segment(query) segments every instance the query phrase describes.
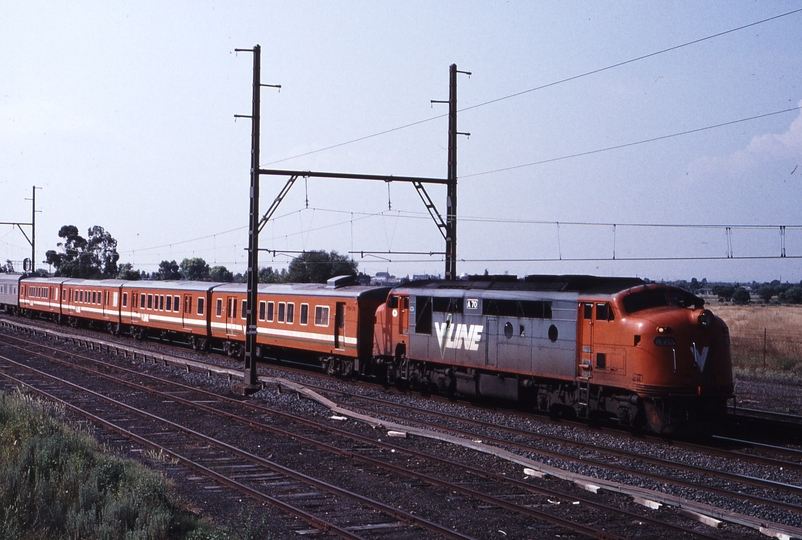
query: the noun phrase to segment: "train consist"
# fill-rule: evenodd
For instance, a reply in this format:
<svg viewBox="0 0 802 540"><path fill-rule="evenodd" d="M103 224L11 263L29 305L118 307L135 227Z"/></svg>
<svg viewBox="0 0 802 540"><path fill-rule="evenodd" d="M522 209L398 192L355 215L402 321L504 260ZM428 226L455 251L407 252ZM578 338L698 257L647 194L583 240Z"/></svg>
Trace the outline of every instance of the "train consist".
<svg viewBox="0 0 802 540"><path fill-rule="evenodd" d="M333 278L326 284L260 284L257 309L257 355L263 358L302 358L320 364L329 374L373 376L385 382L461 396L486 396L521 403L538 410L584 418L610 418L624 426L643 427L662 434L720 419L734 393L727 324L704 307L703 300L680 288L629 278L607 278L588 276L529 276L520 280L506 275L468 280L414 282L394 288L358 285L348 277ZM90 324L143 339L149 335L186 342L198 350L220 349L235 357L243 351L247 304L244 284L177 281L164 282L35 278L0 273L0 309L29 316L44 317L69 325Z"/></svg>

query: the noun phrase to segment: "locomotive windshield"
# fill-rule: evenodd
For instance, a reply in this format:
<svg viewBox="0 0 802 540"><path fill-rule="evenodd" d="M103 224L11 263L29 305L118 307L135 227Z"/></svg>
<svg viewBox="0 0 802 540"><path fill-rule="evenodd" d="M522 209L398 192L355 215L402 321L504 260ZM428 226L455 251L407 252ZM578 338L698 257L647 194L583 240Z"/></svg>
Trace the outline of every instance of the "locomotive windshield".
<svg viewBox="0 0 802 540"><path fill-rule="evenodd" d="M625 310L629 313L634 313L642 310L673 305L680 307L686 307L690 309L698 309L704 306L704 301L703 299L688 292L678 289L651 289L630 294L623 299L623 303Z"/></svg>

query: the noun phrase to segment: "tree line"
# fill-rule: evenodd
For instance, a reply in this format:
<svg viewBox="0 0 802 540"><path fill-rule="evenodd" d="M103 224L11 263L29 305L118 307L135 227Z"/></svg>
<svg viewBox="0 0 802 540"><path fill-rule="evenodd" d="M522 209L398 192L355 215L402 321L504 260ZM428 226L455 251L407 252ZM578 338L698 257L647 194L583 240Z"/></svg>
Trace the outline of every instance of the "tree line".
<svg viewBox="0 0 802 540"><path fill-rule="evenodd" d="M185 258L179 263L175 260L161 260L157 271L150 273L135 269L131 263L118 264L120 257L117 251L117 241L103 227L95 226L88 229L87 238L82 237L75 225L64 225L57 235L63 240L57 244L57 250L47 250L45 262L55 269L54 276L87 279L162 280L179 280L229 282L246 282L246 277L239 273L234 274L224 266L211 266L201 257ZM301 282L315 282L324 283L331 277L343 275L358 276L358 263L334 251L307 251L292 260L287 269L275 270L271 267L259 268L259 283Z"/></svg>
<svg viewBox="0 0 802 540"><path fill-rule="evenodd" d="M781 304L802 304L802 281L798 284L788 283L783 283L778 280L762 283L755 281L748 283L722 283L708 284L706 279L699 281L694 278L689 282L682 279L671 283L687 289L694 293L707 289L722 302L731 302L737 305L745 305L754 301L766 304L774 303Z"/></svg>

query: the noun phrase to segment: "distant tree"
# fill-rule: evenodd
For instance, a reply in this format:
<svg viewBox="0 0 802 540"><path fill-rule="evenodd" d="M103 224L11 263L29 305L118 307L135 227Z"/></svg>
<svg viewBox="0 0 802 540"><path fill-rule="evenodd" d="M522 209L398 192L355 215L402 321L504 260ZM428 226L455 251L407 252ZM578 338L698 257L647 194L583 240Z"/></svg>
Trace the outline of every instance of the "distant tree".
<svg viewBox="0 0 802 540"><path fill-rule="evenodd" d="M170 261L164 260L160 262L158 271L155 274L157 280L178 280L183 276L179 270L179 266L175 260Z"/></svg>
<svg viewBox="0 0 802 540"><path fill-rule="evenodd" d="M802 287L798 286L793 286L779 293L778 298L781 303L796 304L802 304Z"/></svg>
<svg viewBox="0 0 802 540"><path fill-rule="evenodd" d="M277 283L281 282L286 281L287 271L282 268L281 272L276 271L271 267L267 267L263 268L260 268L258 274L258 283Z"/></svg>
<svg viewBox="0 0 802 540"><path fill-rule="evenodd" d="M778 294L778 288L772 284L767 283L760 286L757 290L757 294L765 303L769 303L772 297Z"/></svg>
<svg viewBox="0 0 802 540"><path fill-rule="evenodd" d="M143 279L142 273L138 270L134 270L131 263L124 263L119 266L118 279L134 281Z"/></svg>
<svg viewBox="0 0 802 540"><path fill-rule="evenodd" d="M690 292L695 293L699 290L700 286L699 282L698 282L697 278L693 277L688 288Z"/></svg>
<svg viewBox="0 0 802 540"><path fill-rule="evenodd" d="M733 292L732 299L733 304L740 305L746 305L750 303L751 297L750 293L747 289L743 287L739 287Z"/></svg>
<svg viewBox="0 0 802 540"><path fill-rule="evenodd" d="M14 271L14 267L12 261L7 259L5 264L4 265L0 265L0 272L13 273Z"/></svg>
<svg viewBox="0 0 802 540"><path fill-rule="evenodd" d="M209 271L209 278L211 281L222 282L234 282L234 276L232 272L228 270L225 266L213 266Z"/></svg>
<svg viewBox="0 0 802 540"><path fill-rule="evenodd" d="M118 272L117 263L119 256L117 252L117 241L100 226L93 226L88 231L88 239L83 238L76 227L72 225L65 225L59 231L58 236L65 241L57 244L61 249L61 253L54 250L46 251L46 262L56 268L56 276L96 279L116 277Z"/></svg>
<svg viewBox="0 0 802 540"><path fill-rule="evenodd" d="M726 301L730 301L736 289L733 285L717 285L712 287L712 293L717 296L721 300Z"/></svg>
<svg viewBox="0 0 802 540"><path fill-rule="evenodd" d="M180 265L181 274L185 280L196 281L208 281L210 269L208 264L201 258L185 258Z"/></svg>
<svg viewBox="0 0 802 540"><path fill-rule="evenodd" d="M287 274L287 280L291 282L318 283L325 283L329 278L340 275L357 275L357 264L346 256L340 255L335 251L327 252L320 250L306 252L291 261Z"/></svg>

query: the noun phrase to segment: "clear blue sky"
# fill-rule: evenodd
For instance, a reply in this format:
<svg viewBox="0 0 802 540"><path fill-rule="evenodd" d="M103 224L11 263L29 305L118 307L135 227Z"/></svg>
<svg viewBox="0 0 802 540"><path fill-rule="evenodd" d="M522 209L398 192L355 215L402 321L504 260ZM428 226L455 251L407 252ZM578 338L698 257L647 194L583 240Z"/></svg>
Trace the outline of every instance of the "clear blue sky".
<svg viewBox="0 0 802 540"><path fill-rule="evenodd" d="M282 90L262 90L262 168L446 177L447 107L429 102L448 99L448 65L473 73L459 76L459 130L472 134L459 140L459 273L584 273L678 279L801 281L802 275L802 155L802 10L802 1L660 2L439 2L347 1L237 2L189 1L86 2L26 2L5 5L0 27L0 221L30 221L31 187L37 185L37 261L56 246L61 225L102 226L117 239L122 261L152 272L160 261L198 256L242 273L246 262L251 123L233 116L251 112L252 57L233 50L262 45L262 82L282 85ZM443 251L443 240L410 184L309 179L298 181L260 237L262 247L290 251L317 249L366 252ZM355 255L362 271L387 271L397 275L444 272L441 256ZM19 229L0 225L0 262L25 258L31 251ZM263 212L287 179L262 178ZM286 267L290 254L260 255L263 266ZM431 186L428 193L444 214L445 188Z"/></svg>

